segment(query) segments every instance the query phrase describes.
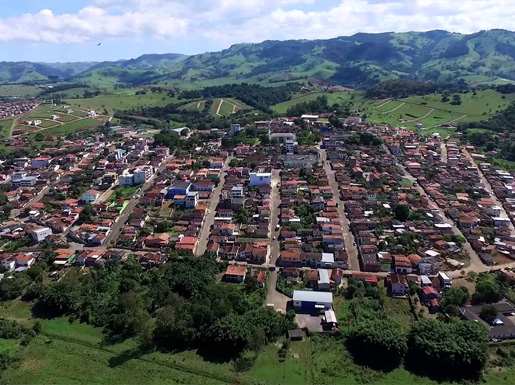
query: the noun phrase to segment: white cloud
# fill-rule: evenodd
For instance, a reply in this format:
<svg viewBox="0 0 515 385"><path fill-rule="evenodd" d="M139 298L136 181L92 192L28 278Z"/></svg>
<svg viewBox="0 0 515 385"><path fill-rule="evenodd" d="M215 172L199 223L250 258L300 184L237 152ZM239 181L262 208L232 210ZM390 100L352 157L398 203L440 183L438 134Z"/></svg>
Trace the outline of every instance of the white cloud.
<svg viewBox="0 0 515 385"><path fill-rule="evenodd" d="M52 10L44 9L34 14L25 14L0 20L0 41L23 41L65 43L78 43L101 38L135 39L139 40L150 39L203 38L221 46L241 42L253 42L270 39L325 38L362 32L404 31L413 30L445 29L458 32L470 33L481 29L500 28L511 29L515 18L515 0L415 0L411 1L397 0L341 0L340 3L310 0L91 0L91 5L73 14L59 14L57 9Z"/></svg>

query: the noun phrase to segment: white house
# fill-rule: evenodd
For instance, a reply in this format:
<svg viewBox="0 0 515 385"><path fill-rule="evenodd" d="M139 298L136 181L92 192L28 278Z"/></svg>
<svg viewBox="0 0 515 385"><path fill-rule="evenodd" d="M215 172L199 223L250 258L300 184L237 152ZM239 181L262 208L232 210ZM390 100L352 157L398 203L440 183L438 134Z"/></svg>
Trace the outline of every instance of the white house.
<svg viewBox="0 0 515 385"><path fill-rule="evenodd" d="M100 194L98 191L94 190L91 189L82 194L81 199L84 203L89 204L90 204L94 202L99 198Z"/></svg>
<svg viewBox="0 0 515 385"><path fill-rule="evenodd" d="M46 227L37 227L30 232L31 237L37 242L40 242L44 240L49 236L52 235L52 231L50 228Z"/></svg>
<svg viewBox="0 0 515 385"><path fill-rule="evenodd" d="M11 256L12 257L7 258L2 260L2 265L3 269L9 271L14 270L16 266L16 262L15 258Z"/></svg>
<svg viewBox="0 0 515 385"><path fill-rule="evenodd" d="M48 156L40 156L42 157L33 158L31 161L32 168L33 167L39 167L37 168L43 167L47 167L49 164L52 158Z"/></svg>
<svg viewBox="0 0 515 385"><path fill-rule="evenodd" d="M241 127L240 124L231 124L230 127L230 133L233 134L237 133L241 131Z"/></svg>
<svg viewBox="0 0 515 385"><path fill-rule="evenodd" d="M199 193L196 191L191 191L186 194L185 204L186 208L195 208L197 204L198 200Z"/></svg>
<svg viewBox="0 0 515 385"><path fill-rule="evenodd" d="M255 186L270 185L271 183L271 173L253 172L252 172L248 175L250 175L250 186Z"/></svg>
<svg viewBox="0 0 515 385"><path fill-rule="evenodd" d="M409 288L408 282L406 276L402 274L391 274L390 277L391 287L391 291L392 295L398 296L402 296L406 294Z"/></svg>

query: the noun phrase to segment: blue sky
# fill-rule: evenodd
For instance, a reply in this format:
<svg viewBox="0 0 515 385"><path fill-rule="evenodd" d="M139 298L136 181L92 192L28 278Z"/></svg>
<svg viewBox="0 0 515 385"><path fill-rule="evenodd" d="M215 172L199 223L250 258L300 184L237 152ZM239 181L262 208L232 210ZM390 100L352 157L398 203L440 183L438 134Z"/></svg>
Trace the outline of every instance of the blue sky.
<svg viewBox="0 0 515 385"><path fill-rule="evenodd" d="M177 53L192 54L223 49L235 43L256 42L271 39L307 39L328 38L360 32L376 32L442 29L465 33L494 28L511 29L515 15L515 0L266 0L0 0L0 61L18 61L22 60L48 62L117 60L131 58L147 53Z"/></svg>

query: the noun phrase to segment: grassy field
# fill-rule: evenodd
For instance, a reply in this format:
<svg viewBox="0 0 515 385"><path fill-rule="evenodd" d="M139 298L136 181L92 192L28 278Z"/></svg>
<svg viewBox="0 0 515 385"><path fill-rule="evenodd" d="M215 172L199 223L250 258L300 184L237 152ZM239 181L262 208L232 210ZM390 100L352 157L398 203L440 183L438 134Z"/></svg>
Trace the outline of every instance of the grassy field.
<svg viewBox="0 0 515 385"><path fill-rule="evenodd" d="M503 95L493 90L477 91L476 96L472 92L460 94L462 102L460 105L453 105L448 102L441 102L442 94L415 96L387 102L378 102L374 105L358 99L353 105L353 109L361 103L361 110L365 112L369 121L377 123L384 123L396 126L403 126L414 130L418 122L424 127L435 128L440 125L453 121L457 124L463 122L472 122L487 119L498 111L506 108L515 98L513 94Z"/></svg>
<svg viewBox="0 0 515 385"><path fill-rule="evenodd" d="M411 373L401 366L388 372L379 371L357 364L344 345L344 339L337 336L317 334L310 339L290 343L286 360L280 361L278 353L283 340L266 346L256 358L252 352L245 356L251 359L252 363L246 370L237 371L234 362L206 357L191 349L172 354L155 351L139 351L137 342L131 339L115 344L106 343L101 329L76 321L70 323L67 317L46 320L38 320L43 324L42 332L25 347L20 345L16 340L0 340L0 351L18 351L21 358L19 366L8 369L2 373L2 383L11 384L148 384L239 384L244 385L265 384L276 385L317 384L378 384L394 385L401 384L435 385L439 382ZM36 321L31 316L31 304L17 300L0 303L0 317L31 325ZM385 302L385 312L399 322L410 322L407 301L390 299ZM492 384L512 383L515 378L515 368L506 367L501 370L489 369L484 376L485 383Z"/></svg>
<svg viewBox="0 0 515 385"><path fill-rule="evenodd" d="M17 346L17 341L7 340L0 340L0 351L7 349L18 349L21 355L21 362L19 367L7 370L2 375L2 383L17 384L144 384L225 384L229 383L248 384L282 384L293 385L311 382L311 340L290 343L289 353L283 363L277 355L282 342L266 346L256 358L250 352L253 362L249 369L237 372L234 363L203 357L193 350L189 350L174 354L154 351L141 353L137 351L137 344L135 340L128 340L113 345L105 343L102 330L77 321L71 322L65 317L41 321L43 326L41 334L26 347ZM0 302L0 317L31 325L35 320L31 318L30 303L19 301Z"/></svg>
<svg viewBox="0 0 515 385"><path fill-rule="evenodd" d="M41 131L44 135L67 135L74 132L79 130L98 127L101 123L99 120L91 118L83 118L85 119L78 120L58 126ZM35 135L34 133L30 135Z"/></svg>
<svg viewBox="0 0 515 385"><path fill-rule="evenodd" d="M1 140L6 139L9 133L10 129L12 125L13 119L3 119L5 120L0 120L0 138Z"/></svg>
<svg viewBox="0 0 515 385"><path fill-rule="evenodd" d="M21 85L0 85L0 97L8 97L27 98L36 96L42 90L35 86Z"/></svg>
<svg viewBox="0 0 515 385"><path fill-rule="evenodd" d="M136 90L132 90L130 94L127 90L122 90L125 92L112 91L114 92L104 95L100 95L92 98L72 99L67 99L67 103L73 107L85 110L89 108L96 110L102 114L105 108L109 114L113 115L115 110L122 110L142 107L155 106L164 106L170 103L176 102L177 98L172 98L166 93L152 93L150 91L143 95L135 95Z"/></svg>
<svg viewBox="0 0 515 385"><path fill-rule="evenodd" d="M352 96L359 98L361 97L361 93L349 91L341 91L343 92L338 92L330 93L322 92L308 93L310 94L301 93L295 94L290 100L271 106L272 110L277 113L281 114L285 114L288 108L292 107L293 105L314 100L318 97L323 95L327 96L329 105L336 103L341 104L351 101Z"/></svg>
<svg viewBox="0 0 515 385"><path fill-rule="evenodd" d="M219 110L218 108L222 99L220 98L214 98L213 103L208 112L215 117L217 110L219 115L223 116L227 116L232 114L242 109L253 109L253 108L240 101L236 99L228 98L224 98ZM194 100L180 107L181 109L185 109L193 111L202 111L205 107L205 100Z"/></svg>

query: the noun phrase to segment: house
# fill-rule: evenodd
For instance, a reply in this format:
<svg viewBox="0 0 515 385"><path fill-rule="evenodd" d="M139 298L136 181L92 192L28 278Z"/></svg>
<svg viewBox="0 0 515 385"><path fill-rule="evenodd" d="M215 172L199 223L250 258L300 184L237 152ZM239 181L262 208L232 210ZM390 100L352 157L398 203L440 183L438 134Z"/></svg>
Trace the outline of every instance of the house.
<svg viewBox="0 0 515 385"><path fill-rule="evenodd" d="M30 236L37 242L40 242L44 240L51 235L52 235L52 231L50 228L46 227L36 227L29 232Z"/></svg>
<svg viewBox="0 0 515 385"><path fill-rule="evenodd" d="M185 198L185 207L188 208L195 208L197 204L199 197L199 192L195 191L192 191L188 192Z"/></svg>
<svg viewBox="0 0 515 385"><path fill-rule="evenodd" d="M319 269L318 272L317 290L324 291L330 290L330 285L329 270L323 269Z"/></svg>
<svg viewBox="0 0 515 385"><path fill-rule="evenodd" d="M2 257L2 268L7 271L11 271L15 269L16 265L16 260L14 256L11 255L13 254L3 254Z"/></svg>
<svg viewBox="0 0 515 385"><path fill-rule="evenodd" d="M429 286L424 286L426 287L422 287L420 293L421 297L421 301L425 303L435 299L438 299L438 294L434 288Z"/></svg>
<svg viewBox="0 0 515 385"><path fill-rule="evenodd" d="M293 306L296 311L304 313L308 313L321 312L327 310L331 310L333 303L333 294L330 292L306 291L296 290L293 293Z"/></svg>
<svg viewBox="0 0 515 385"><path fill-rule="evenodd" d="M192 186L192 183L185 181L175 181L171 186L168 191L168 196L172 197L176 195L187 195L190 190Z"/></svg>
<svg viewBox="0 0 515 385"><path fill-rule="evenodd" d="M89 190L82 194L81 199L85 204L90 204L94 202L99 198L100 194L98 191L90 189L91 190Z"/></svg>
<svg viewBox="0 0 515 385"><path fill-rule="evenodd" d="M16 265L21 267L25 267L29 268L35 261L35 257L31 254L26 254L20 253L15 257L16 261Z"/></svg>
<svg viewBox="0 0 515 385"><path fill-rule="evenodd" d="M249 174L250 178L250 186L255 186L270 185L271 181L271 173L259 172L252 172Z"/></svg>
<svg viewBox="0 0 515 385"><path fill-rule="evenodd" d="M166 233L161 233L163 234L154 234L143 238L142 243L144 247L157 248L165 247L169 244L170 236L170 235Z"/></svg>
<svg viewBox="0 0 515 385"><path fill-rule="evenodd" d="M408 257L401 255L394 255L393 258L395 266L395 272L397 273L408 274L412 273L412 265L410 260Z"/></svg>
<svg viewBox="0 0 515 385"><path fill-rule="evenodd" d="M52 158L49 156L39 156L41 157L33 158L31 161L32 168L33 167L38 168L47 167L49 164Z"/></svg>
<svg viewBox="0 0 515 385"><path fill-rule="evenodd" d="M438 274L438 278L440 282L441 287L448 287L452 286L452 278L451 278L444 272L439 272Z"/></svg>
<svg viewBox="0 0 515 385"><path fill-rule="evenodd" d="M226 270L224 277L227 282L239 283L243 283L245 280L246 273L247 269L246 266L242 265L229 265Z"/></svg>
<svg viewBox="0 0 515 385"><path fill-rule="evenodd" d="M406 275L395 273L390 275L390 291L392 295L397 296L403 296L407 293L409 288L408 281Z"/></svg>
<svg viewBox="0 0 515 385"><path fill-rule="evenodd" d="M427 257L419 260L418 264L418 268L419 274L424 275L432 275L437 274L440 270L442 263L443 262L437 259L438 258L431 257Z"/></svg>

